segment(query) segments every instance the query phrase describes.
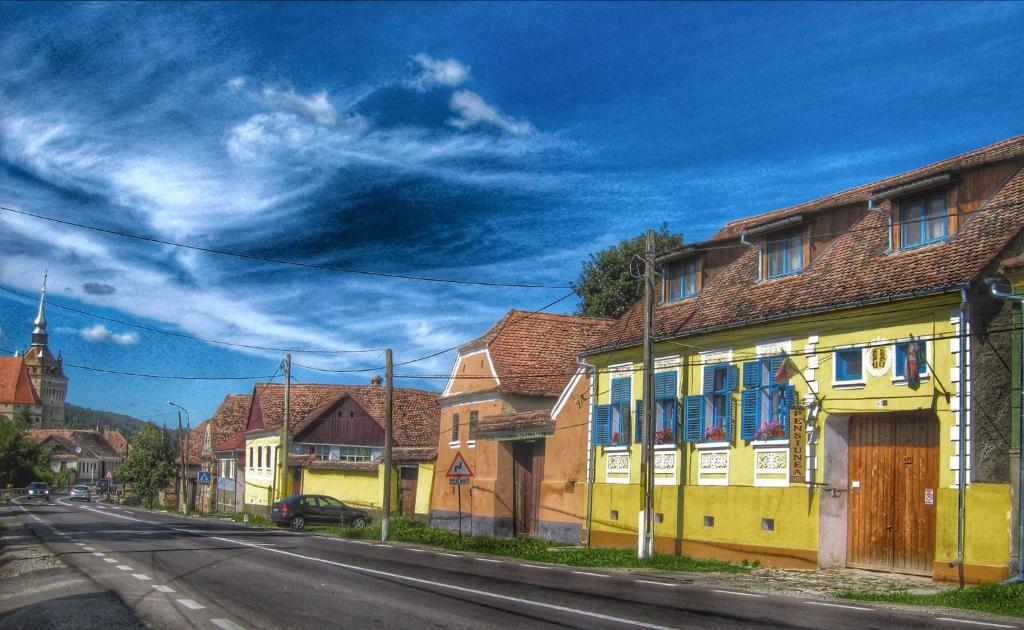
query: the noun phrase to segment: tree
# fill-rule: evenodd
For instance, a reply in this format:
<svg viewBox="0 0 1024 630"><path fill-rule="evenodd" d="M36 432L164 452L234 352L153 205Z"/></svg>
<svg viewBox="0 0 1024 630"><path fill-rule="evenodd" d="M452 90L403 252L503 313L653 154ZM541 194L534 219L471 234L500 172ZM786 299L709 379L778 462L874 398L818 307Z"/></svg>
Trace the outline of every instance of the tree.
<svg viewBox="0 0 1024 630"><path fill-rule="evenodd" d="M643 267L642 260L645 244L645 234L640 234L592 255L584 262L579 278L570 285L580 299L579 315L618 318L643 297L643 277L634 277L630 269L642 273ZM669 232L667 224L662 224L660 230L656 231L656 253L664 253L683 246L683 236Z"/></svg>
<svg viewBox="0 0 1024 630"><path fill-rule="evenodd" d="M0 416L0 487L23 487L32 481L39 480L50 482L52 478L48 465L50 457L50 449L44 448L29 436L28 430L32 422L27 411L21 408L14 415L13 421Z"/></svg>
<svg viewBox="0 0 1024 630"><path fill-rule="evenodd" d="M131 447L127 456L114 472L115 477L129 485L148 507L152 506L157 491L167 486L174 473L172 462L172 452L163 432L154 423L148 423L131 439Z"/></svg>

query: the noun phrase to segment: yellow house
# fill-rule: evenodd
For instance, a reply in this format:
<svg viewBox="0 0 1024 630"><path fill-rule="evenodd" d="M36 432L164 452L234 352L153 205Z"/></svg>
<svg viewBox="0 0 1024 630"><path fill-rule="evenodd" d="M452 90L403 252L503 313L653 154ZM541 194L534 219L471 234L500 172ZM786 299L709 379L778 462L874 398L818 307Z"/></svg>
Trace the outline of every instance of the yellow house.
<svg viewBox="0 0 1024 630"><path fill-rule="evenodd" d="M315 494L332 496L354 506L378 510L382 508L384 485L383 453L385 388L379 385L359 386L312 384L294 384L290 392L289 445L286 473L282 474L280 463L280 442L284 405L284 386L279 384L258 384L254 389L246 431L245 451L245 508L251 511L265 512L273 501L294 494ZM393 403L393 467L391 495L395 510L410 518L428 516L439 420L437 393L395 387Z"/></svg>
<svg viewBox="0 0 1024 630"><path fill-rule="evenodd" d="M655 310L654 412L655 418L655 547L661 551L790 567L859 567L933 576L937 579L996 580L1006 577L1010 546L1010 305L992 298L982 281L996 270L999 259L1019 252L1024 221L1024 136L896 176L796 206L729 223L712 238L660 256L661 299ZM637 547L643 503L638 420L642 393L642 304L615 323L605 343L582 353L581 362L596 376L595 404L592 408L589 539L593 546Z"/></svg>

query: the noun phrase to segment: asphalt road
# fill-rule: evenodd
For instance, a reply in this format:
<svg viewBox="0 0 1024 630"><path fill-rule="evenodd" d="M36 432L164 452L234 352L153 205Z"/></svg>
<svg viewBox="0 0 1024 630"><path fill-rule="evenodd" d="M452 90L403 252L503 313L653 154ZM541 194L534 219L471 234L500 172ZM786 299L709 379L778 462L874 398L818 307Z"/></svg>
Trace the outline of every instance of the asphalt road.
<svg viewBox="0 0 1024 630"><path fill-rule="evenodd" d="M52 551L106 589L113 591L148 624L158 628L304 628L309 627L456 628L746 628L750 627L856 629L872 628L1011 627L1015 626L941 617L927 611L906 612L879 606L715 590L696 585L649 580L597 570L577 570L297 533L245 527L234 523L192 519L92 503L71 504L65 497L48 504L19 501L27 523Z"/></svg>

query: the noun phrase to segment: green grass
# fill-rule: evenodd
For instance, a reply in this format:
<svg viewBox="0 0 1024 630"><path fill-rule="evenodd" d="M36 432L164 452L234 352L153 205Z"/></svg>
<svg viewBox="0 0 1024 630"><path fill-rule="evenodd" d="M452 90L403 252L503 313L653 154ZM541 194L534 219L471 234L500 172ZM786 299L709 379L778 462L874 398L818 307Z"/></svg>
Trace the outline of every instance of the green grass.
<svg viewBox="0 0 1024 630"><path fill-rule="evenodd" d="M235 513L224 515L211 514L210 516L214 516L221 517L225 516L236 522L242 523L246 522L244 517L248 515L248 524L261 527L268 527L272 528L277 526L274 522L263 516L242 512L244 513Z"/></svg>
<svg viewBox="0 0 1024 630"><path fill-rule="evenodd" d="M741 572L749 569L744 566L713 559L698 559L668 554L655 554L651 559L639 560L634 551L623 549L588 548L564 545L527 537L486 537L465 535L459 538L458 533L449 530L429 527L425 524L400 518L392 518L389 536L391 540L425 545L460 551L465 551L517 558L523 560L582 567L645 568L672 571L695 572ZM331 526L308 526L308 530L354 539L380 540L380 528L379 524L361 529L346 528Z"/></svg>
<svg viewBox="0 0 1024 630"><path fill-rule="evenodd" d="M913 594L906 591L897 591L886 593L847 591L839 593L838 597L857 600L885 602L926 606L937 606L975 610L1005 615L1024 616L1024 585L988 584L961 590L951 589L934 594L924 595Z"/></svg>

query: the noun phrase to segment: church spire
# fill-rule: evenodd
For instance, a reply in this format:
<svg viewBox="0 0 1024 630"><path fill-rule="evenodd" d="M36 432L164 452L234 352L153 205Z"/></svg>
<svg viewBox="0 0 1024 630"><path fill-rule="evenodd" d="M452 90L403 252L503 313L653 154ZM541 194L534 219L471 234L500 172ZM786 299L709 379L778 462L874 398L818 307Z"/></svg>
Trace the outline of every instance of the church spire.
<svg viewBox="0 0 1024 630"><path fill-rule="evenodd" d="M43 283L37 316L34 321L35 327L32 334L32 344L45 346L47 335L46 331L45 306L45 299L46 285L48 273L44 271L44 278Z"/></svg>

